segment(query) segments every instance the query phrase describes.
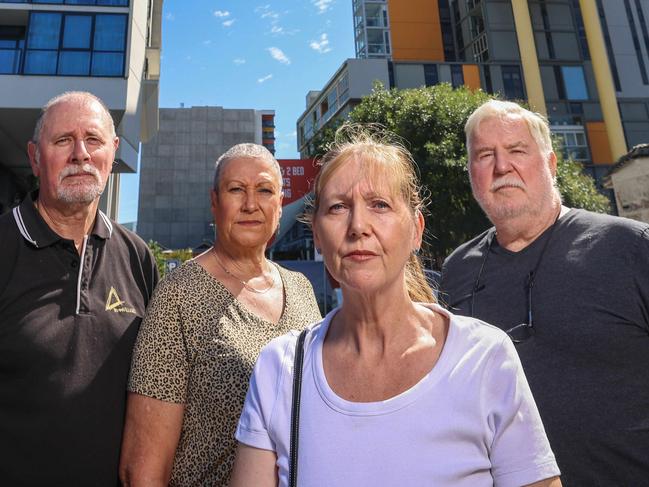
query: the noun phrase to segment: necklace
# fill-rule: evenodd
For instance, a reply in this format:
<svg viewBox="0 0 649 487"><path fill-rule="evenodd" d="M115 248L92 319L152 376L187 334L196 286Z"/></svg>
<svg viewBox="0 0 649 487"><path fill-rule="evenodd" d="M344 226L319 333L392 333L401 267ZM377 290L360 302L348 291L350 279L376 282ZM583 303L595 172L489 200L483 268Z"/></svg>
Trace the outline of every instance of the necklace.
<svg viewBox="0 0 649 487"><path fill-rule="evenodd" d="M254 293L263 294L267 292L275 286L275 282L273 278L268 278L264 276L265 279L271 283L266 288L262 289L258 289L250 285L241 279L225 267L225 266L221 261L216 255L214 248L209 253L211 253L215 261L222 270L228 275L243 285L244 288Z"/></svg>

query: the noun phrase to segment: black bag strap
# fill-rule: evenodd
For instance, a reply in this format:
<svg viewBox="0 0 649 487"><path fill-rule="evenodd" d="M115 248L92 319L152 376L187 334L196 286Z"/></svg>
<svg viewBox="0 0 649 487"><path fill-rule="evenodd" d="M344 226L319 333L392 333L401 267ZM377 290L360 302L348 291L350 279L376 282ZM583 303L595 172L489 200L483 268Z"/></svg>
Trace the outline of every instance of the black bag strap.
<svg viewBox="0 0 649 487"><path fill-rule="evenodd" d="M290 447L289 470L289 487L297 487L298 452L299 438L299 421L301 392L303 361L304 357L304 343L308 330L304 329L299 336L296 345L293 372L293 390L292 395L291 418Z"/></svg>

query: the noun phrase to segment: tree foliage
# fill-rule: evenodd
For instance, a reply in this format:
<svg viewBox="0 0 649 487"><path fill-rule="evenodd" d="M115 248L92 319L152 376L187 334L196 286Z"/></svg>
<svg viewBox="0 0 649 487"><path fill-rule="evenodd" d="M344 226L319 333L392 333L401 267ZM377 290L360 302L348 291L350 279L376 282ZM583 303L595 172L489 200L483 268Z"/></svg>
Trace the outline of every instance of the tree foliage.
<svg viewBox="0 0 649 487"><path fill-rule="evenodd" d="M412 89L384 89L382 85L376 84L372 93L350 112L349 120L354 123L372 123L381 125L401 138L405 147L409 149L419 168L421 181L428 198L426 253L434 266L439 267L444 258L456 247L489 227L490 223L472 196L468 175L465 143L464 126L470 114L491 96L479 90L473 91L464 87L453 89L449 84L443 83L435 86ZM592 179L582 173L579 163L564 160L557 150L559 162L557 182L565 202L570 206L584 208L602 212L608 211L608 200L597 192ZM317 153L323 153L334 139L335 127L320 132L316 146Z"/></svg>
<svg viewBox="0 0 649 487"><path fill-rule="evenodd" d="M150 239L147 244L155 259L159 274L161 277L165 275L166 271L166 262L169 260L176 260L182 263L192 258L193 257L193 253L191 249L168 250L164 250L162 246L157 242Z"/></svg>

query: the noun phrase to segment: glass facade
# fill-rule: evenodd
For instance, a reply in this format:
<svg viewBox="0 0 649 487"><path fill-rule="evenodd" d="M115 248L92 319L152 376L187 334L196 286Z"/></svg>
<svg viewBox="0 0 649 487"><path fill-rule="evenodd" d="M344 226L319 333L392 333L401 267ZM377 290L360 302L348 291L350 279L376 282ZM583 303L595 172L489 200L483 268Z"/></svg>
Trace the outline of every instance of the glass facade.
<svg viewBox="0 0 649 487"><path fill-rule="evenodd" d="M120 77L124 75L124 67L128 16L124 14L91 14L48 12L32 12L26 39L24 66L21 74Z"/></svg>
<svg viewBox="0 0 649 487"><path fill-rule="evenodd" d="M451 65L451 83L454 88L458 88L464 84L464 77L462 65Z"/></svg>
<svg viewBox="0 0 649 487"><path fill-rule="evenodd" d="M501 66L503 83L504 93L508 99L521 100L525 98L523 83L520 67L516 65Z"/></svg>
<svg viewBox="0 0 649 487"><path fill-rule="evenodd" d="M569 100L587 100L589 97L584 74L583 67L579 66L562 66L561 71L564 83L565 98Z"/></svg>
<svg viewBox="0 0 649 487"><path fill-rule="evenodd" d="M354 23L356 52L356 58L389 58L391 53L390 45L388 9L385 0L353 0Z"/></svg>
<svg viewBox="0 0 649 487"><path fill-rule="evenodd" d="M0 3L28 3L39 4L62 5L108 6L122 6L129 7L129 0L0 0Z"/></svg>
<svg viewBox="0 0 649 487"><path fill-rule="evenodd" d="M437 67L435 64L424 64L423 69L424 67L424 77L426 86L433 86L439 83Z"/></svg>
<svg viewBox="0 0 649 487"><path fill-rule="evenodd" d="M551 126L552 133L560 143L560 148L565 159L572 159L573 161L586 162L590 160L590 156L586 136L583 127L573 126L569 127L565 126Z"/></svg>
<svg viewBox="0 0 649 487"><path fill-rule="evenodd" d="M0 26L0 74L15 74L19 72L22 59L22 54L24 50L25 28L20 26Z"/></svg>

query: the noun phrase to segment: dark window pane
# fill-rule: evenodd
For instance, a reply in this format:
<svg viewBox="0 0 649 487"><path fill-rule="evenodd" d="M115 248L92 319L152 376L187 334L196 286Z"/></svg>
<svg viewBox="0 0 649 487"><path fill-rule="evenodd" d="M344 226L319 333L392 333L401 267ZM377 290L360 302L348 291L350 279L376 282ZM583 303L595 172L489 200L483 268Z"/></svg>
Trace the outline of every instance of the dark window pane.
<svg viewBox="0 0 649 487"><path fill-rule="evenodd" d="M24 40L26 27L25 26L5 25L0 25L0 42L9 41Z"/></svg>
<svg viewBox="0 0 649 487"><path fill-rule="evenodd" d="M59 57L58 74L69 75L81 75L86 76L89 74L90 60L90 51L61 51Z"/></svg>
<svg viewBox="0 0 649 487"><path fill-rule="evenodd" d="M519 66L502 66L502 72L503 84L505 95L508 99L524 99L524 93L521 72Z"/></svg>
<svg viewBox="0 0 649 487"><path fill-rule="evenodd" d="M95 5L97 1L93 0L65 0L66 5L67 4L84 5Z"/></svg>
<svg viewBox="0 0 649 487"><path fill-rule="evenodd" d="M27 74L56 74L57 55L57 51L31 51L27 50L25 58L24 73Z"/></svg>
<svg viewBox="0 0 649 487"><path fill-rule="evenodd" d="M64 25L63 44L62 48L81 49L90 49L90 43L92 24L92 17L85 15L66 15Z"/></svg>
<svg viewBox="0 0 649 487"><path fill-rule="evenodd" d="M583 68L580 66L564 66L561 68L564 81L566 97L569 100L588 100L588 93L584 76Z"/></svg>
<svg viewBox="0 0 649 487"><path fill-rule="evenodd" d="M125 48L126 34L126 15L97 15L95 21L94 50L107 51L123 51Z"/></svg>
<svg viewBox="0 0 649 487"><path fill-rule="evenodd" d="M99 5L116 6L128 6L129 4L128 0L97 0L97 4Z"/></svg>
<svg viewBox="0 0 649 487"><path fill-rule="evenodd" d="M458 88L464 84L464 78L463 74L462 65L451 65L451 73L452 85L454 88Z"/></svg>
<svg viewBox="0 0 649 487"><path fill-rule="evenodd" d="M437 66L433 64L424 64L424 68L425 86L433 86L438 84L438 77Z"/></svg>
<svg viewBox="0 0 649 487"><path fill-rule="evenodd" d="M17 74L19 66L20 60L20 56L21 50L17 49L0 49L0 74Z"/></svg>
<svg viewBox="0 0 649 487"><path fill-rule="evenodd" d="M32 3L49 4L62 4L63 2L63 0L31 0L34 2Z"/></svg>
<svg viewBox="0 0 649 487"><path fill-rule="evenodd" d="M95 52L93 55L91 76L123 76L124 55L120 53L101 53Z"/></svg>
<svg viewBox="0 0 649 487"><path fill-rule="evenodd" d="M28 47L35 49L57 49L59 46L59 40L61 21L61 15L54 13L32 13L30 20L28 39Z"/></svg>

